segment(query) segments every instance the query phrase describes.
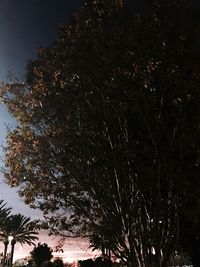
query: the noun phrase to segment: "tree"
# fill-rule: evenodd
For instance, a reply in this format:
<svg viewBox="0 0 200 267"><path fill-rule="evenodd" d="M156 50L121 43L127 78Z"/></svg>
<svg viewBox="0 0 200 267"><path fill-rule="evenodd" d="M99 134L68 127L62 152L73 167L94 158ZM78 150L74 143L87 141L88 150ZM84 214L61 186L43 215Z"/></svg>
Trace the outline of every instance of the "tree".
<svg viewBox="0 0 200 267"><path fill-rule="evenodd" d="M52 250L46 243L40 244L42 243L38 243L38 246L34 248L31 252L31 256L35 263L37 267L41 266L41 264L47 261L50 261L53 256L52 254Z"/></svg>
<svg viewBox="0 0 200 267"><path fill-rule="evenodd" d="M62 259L58 258L54 260L53 263L54 267L64 267L64 263L63 263Z"/></svg>
<svg viewBox="0 0 200 267"><path fill-rule="evenodd" d="M187 1L172 0L168 1L151 1L148 11L138 14L127 13L122 1L88 1L80 13L75 15L71 23L60 30L60 35L52 47L39 50L38 60L31 62L28 67L26 83L14 83L3 86L1 95L10 112L18 121L18 127L9 133L5 150L7 170L4 177L11 186L19 186L21 195L28 205L42 209L51 230L62 235L72 233L103 236L116 256L131 266L167 266L179 236L180 217L188 203L198 198L200 193L199 176L200 170L199 161L200 111L199 107L200 95L199 89L200 69L198 48L199 42L199 17Z"/></svg>
<svg viewBox="0 0 200 267"><path fill-rule="evenodd" d="M7 253L8 244L9 242L7 238L9 236L5 236L5 229L7 225L8 219L9 221L9 217L11 210L11 208L7 208L6 206L7 202L6 204L3 200L0 200L0 240L3 241L4 245L3 262L3 267L4 267Z"/></svg>
<svg viewBox="0 0 200 267"><path fill-rule="evenodd" d="M11 267L12 265L14 251L14 247L17 241L21 244L25 243L29 245L32 245L34 240L39 239L35 236L38 234L35 230L39 228L38 227L37 221L30 221L30 218L24 216L20 214L10 214L11 210L11 208L6 208L6 203L4 203L2 199L0 202L0 238L4 243L4 251L3 266L5 265L5 261L7 253L7 248L10 240L11 244Z"/></svg>
<svg viewBox="0 0 200 267"><path fill-rule="evenodd" d="M20 214L12 214L9 218L6 224L6 227L4 227L4 234L7 241L10 236L11 240L11 266L12 266L14 251L15 244L18 242L23 245L23 244L34 245L34 241L38 239L37 234L39 233L35 231L37 227L36 221L31 221L31 219Z"/></svg>
<svg viewBox="0 0 200 267"><path fill-rule="evenodd" d="M11 211L11 208L7 208L6 205L8 204L3 201L5 200L0 200L0 224L1 224L6 221Z"/></svg>

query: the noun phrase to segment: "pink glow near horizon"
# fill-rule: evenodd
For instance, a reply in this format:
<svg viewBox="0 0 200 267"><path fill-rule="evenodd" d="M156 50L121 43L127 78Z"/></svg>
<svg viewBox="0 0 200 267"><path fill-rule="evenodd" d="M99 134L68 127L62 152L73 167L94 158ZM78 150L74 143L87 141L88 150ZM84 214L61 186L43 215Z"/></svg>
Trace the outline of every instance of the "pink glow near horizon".
<svg viewBox="0 0 200 267"><path fill-rule="evenodd" d="M81 239L75 239L69 238L71 239L67 239L63 248L64 252L60 252L60 253L53 252L54 257L58 257L62 258L64 262L77 262L78 260L82 260L99 256L99 252L97 251L93 252L89 247L89 242L88 244L87 240ZM15 246L14 257L14 261L18 259L21 259L26 257L30 255L30 253L33 249L33 246L23 245L23 246L18 243ZM41 243L47 243L49 247L51 247L53 250L56 244L56 240L58 240L58 238L48 236L47 232L43 231L42 230L39 236L39 240L34 244ZM0 243L0 252L3 252L4 246L3 248L3 243ZM8 248L8 254L10 251L10 244Z"/></svg>

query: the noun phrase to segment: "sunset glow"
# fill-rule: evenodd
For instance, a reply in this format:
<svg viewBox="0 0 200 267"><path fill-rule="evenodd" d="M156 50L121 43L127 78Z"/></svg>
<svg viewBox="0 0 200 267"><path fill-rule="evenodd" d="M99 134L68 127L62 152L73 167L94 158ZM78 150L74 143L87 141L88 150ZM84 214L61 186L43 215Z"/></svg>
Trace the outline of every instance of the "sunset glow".
<svg viewBox="0 0 200 267"><path fill-rule="evenodd" d="M74 239L70 238L72 239L67 239L65 244L63 248L64 252L53 252L53 256L56 258L60 258L65 262L70 262L68 263L77 262L78 260L82 260L90 258L94 258L99 255L98 251L93 252L92 250L88 248L89 244L86 240L82 239ZM24 258L28 257L33 248L33 246L24 245L22 246L21 244L17 243L15 247L14 257L14 261ZM42 243L46 243L53 249L56 244L57 238L53 237L49 237L47 232L43 231L41 231L38 242L36 242L36 244L40 242ZM4 248L2 243L0 243L0 253L1 251L2 253ZM8 247L8 253L9 253L11 249L10 244Z"/></svg>

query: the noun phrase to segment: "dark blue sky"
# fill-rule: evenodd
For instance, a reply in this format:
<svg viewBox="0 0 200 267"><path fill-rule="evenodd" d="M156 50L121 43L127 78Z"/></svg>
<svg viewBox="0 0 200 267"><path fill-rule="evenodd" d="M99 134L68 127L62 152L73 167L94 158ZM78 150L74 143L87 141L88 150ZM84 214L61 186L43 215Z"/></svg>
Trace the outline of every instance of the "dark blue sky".
<svg viewBox="0 0 200 267"><path fill-rule="evenodd" d="M20 75L24 74L26 64L32 57L32 59L36 57L37 48L40 46L49 46L56 37L59 24L64 24L68 22L73 12L79 10L81 4L81 0L0 0L0 79L5 79L7 70Z"/></svg>
<svg viewBox="0 0 200 267"><path fill-rule="evenodd" d="M37 48L40 46L50 46L56 38L59 25L69 22L71 16L74 12L79 10L81 5L81 0L0 0L0 80L6 80L8 70L15 75L21 77L25 74L26 65L29 60L37 57ZM6 201L10 207L13 207L15 212L20 210L25 215L37 216L38 213L30 212L28 207L26 208L15 192L17 190L11 189L2 182L2 174L0 174L0 198ZM0 103L0 157L2 157L2 150L1 146L5 144L6 132L6 125L12 126L14 124L14 120L10 116L3 105ZM2 166L2 161L0 165Z"/></svg>
<svg viewBox="0 0 200 267"><path fill-rule="evenodd" d="M25 73L27 61L36 58L37 52L37 48L40 46L48 46L52 44L56 37L59 24L63 24L68 23L73 12L79 10L80 6L81 0L0 0L0 80L6 80L7 72L11 71L14 75L22 77ZM16 189L11 189L4 183L2 174L0 172L0 199L2 199L6 202L8 207L12 207L14 213L20 213L26 216L30 216L32 219L40 217L40 212L36 210L32 210L27 206L23 202L16 193ZM14 122L2 104L0 104L0 157L2 157L2 145L5 144L6 132L6 125L12 126ZM40 242L52 243L46 234L40 234ZM21 254L20 249L22 248L17 245L15 255L16 256ZM4 166L0 159L0 167ZM27 248L23 249L24 252Z"/></svg>

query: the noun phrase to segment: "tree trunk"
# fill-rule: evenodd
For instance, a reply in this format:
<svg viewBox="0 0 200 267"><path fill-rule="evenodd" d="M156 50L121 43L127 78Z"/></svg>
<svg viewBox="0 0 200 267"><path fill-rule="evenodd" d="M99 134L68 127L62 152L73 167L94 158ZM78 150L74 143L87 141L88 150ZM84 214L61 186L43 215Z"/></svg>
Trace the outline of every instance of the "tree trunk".
<svg viewBox="0 0 200 267"><path fill-rule="evenodd" d="M17 242L13 239L11 242L11 252L10 263L10 267L12 267L13 261L14 251L14 247L16 243Z"/></svg>
<svg viewBox="0 0 200 267"><path fill-rule="evenodd" d="M7 239L4 243L4 248L3 261L3 265L2 263L3 267L5 267L6 260L7 254L7 250L9 242Z"/></svg>

